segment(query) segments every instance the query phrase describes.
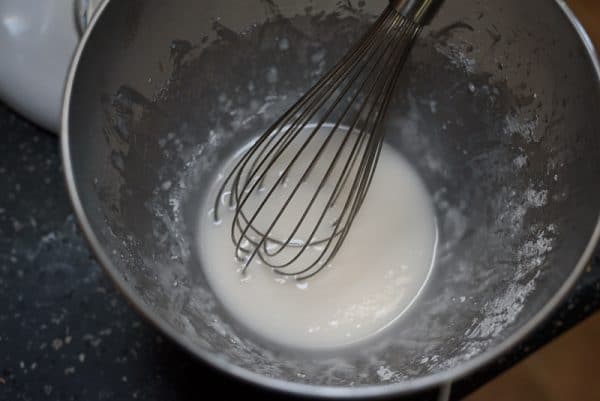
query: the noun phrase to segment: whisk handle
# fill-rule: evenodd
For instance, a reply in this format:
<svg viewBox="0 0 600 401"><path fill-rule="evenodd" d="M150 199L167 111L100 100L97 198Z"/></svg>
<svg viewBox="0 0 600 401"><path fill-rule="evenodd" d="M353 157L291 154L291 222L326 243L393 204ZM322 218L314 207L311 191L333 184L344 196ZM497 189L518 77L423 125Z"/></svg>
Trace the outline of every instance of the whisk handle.
<svg viewBox="0 0 600 401"><path fill-rule="evenodd" d="M422 26L427 25L443 1L444 0L390 0L390 5L402 15L402 16L411 20L417 24Z"/></svg>

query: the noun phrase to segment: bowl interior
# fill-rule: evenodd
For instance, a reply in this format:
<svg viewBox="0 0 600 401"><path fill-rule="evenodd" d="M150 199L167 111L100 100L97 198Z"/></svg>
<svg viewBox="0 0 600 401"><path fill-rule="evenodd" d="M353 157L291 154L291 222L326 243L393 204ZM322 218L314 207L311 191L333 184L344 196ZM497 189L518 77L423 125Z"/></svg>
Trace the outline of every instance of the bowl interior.
<svg viewBox="0 0 600 401"><path fill-rule="evenodd" d="M313 354L282 348L246 332L225 312L205 281L198 253L197 223L207 183L233 151L265 129L345 53L386 5L386 1L233 0L175 1L109 2L88 38L73 79L66 117L65 161L73 196L84 225L108 271L137 306L198 355L230 370L291 382L342 387L382 386L392 383L421 383L441 372L459 372L471 360L509 343L547 305L576 270L597 225L600 194L596 187L600 170L600 93L597 73L585 46L559 5L545 0L521 1L466 0L445 2L431 25L422 32L403 72L385 124L386 140L413 163L433 197L440 233L438 253L431 278L418 300L397 324L369 342L342 352Z"/></svg>

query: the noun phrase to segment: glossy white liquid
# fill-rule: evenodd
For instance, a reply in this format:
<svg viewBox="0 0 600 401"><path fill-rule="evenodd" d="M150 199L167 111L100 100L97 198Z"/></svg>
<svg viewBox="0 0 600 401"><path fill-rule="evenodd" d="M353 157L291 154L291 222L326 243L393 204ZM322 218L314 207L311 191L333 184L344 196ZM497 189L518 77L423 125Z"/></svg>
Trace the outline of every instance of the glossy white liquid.
<svg viewBox="0 0 600 401"><path fill-rule="evenodd" d="M330 348L342 346L361 340L373 335L389 325L411 305L428 277L434 257L437 237L434 215L430 198L418 175L402 157L388 146L384 144L379 162L370 190L346 240L331 264L313 278L301 282L275 274L263 265L252 262L244 276L240 274L240 263L234 260L234 249L230 235L232 212L225 212L219 225L214 224L212 215L208 212L221 182L214 183L199 226L200 252L205 274L213 290L230 313L244 325L258 334L274 342L300 348Z"/></svg>

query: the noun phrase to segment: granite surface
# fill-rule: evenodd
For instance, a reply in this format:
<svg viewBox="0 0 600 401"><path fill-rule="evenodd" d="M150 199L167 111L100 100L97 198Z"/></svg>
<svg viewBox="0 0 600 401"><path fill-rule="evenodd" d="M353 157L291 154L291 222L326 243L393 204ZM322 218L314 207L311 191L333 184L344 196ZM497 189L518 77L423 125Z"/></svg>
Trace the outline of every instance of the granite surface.
<svg viewBox="0 0 600 401"><path fill-rule="evenodd" d="M57 138L31 125L0 104L0 244L0 400L194 400L203 398L208 390L217 391L223 398L242 393L248 396L273 396L249 385L236 382L193 358L162 337L158 331L141 319L116 291L93 259L79 231L69 203L62 176ZM459 399L587 317L600 308L600 252L595 258L565 302L535 333L509 353L475 374L456 383L453 388L452 399Z"/></svg>

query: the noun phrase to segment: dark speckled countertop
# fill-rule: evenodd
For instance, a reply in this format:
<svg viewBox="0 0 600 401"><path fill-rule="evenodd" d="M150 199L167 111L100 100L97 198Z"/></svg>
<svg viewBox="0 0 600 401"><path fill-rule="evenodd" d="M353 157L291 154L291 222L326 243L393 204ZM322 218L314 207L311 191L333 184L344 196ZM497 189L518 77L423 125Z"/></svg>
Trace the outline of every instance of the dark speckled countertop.
<svg viewBox="0 0 600 401"><path fill-rule="evenodd" d="M218 390L223 397L244 391L246 396L267 394L247 385L237 383L202 364L165 339L152 327L140 318L116 291L95 262L78 230L63 182L57 138L33 126L0 104L0 232L0 400L197 400L207 389ZM515 349L478 373L455 384L452 398L459 399L550 341L600 308L600 252L595 257L568 298L547 322Z"/></svg>

